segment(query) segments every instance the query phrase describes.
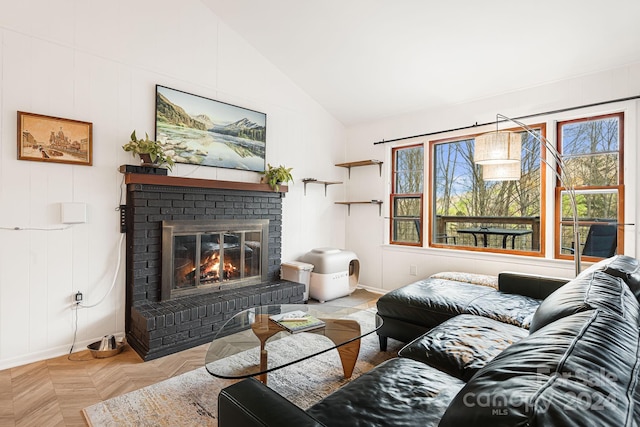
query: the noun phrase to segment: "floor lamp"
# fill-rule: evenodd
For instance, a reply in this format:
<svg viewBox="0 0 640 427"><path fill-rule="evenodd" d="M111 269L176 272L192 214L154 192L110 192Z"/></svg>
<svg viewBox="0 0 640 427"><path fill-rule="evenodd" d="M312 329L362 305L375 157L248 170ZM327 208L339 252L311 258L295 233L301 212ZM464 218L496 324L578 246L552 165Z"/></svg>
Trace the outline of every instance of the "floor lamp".
<svg viewBox="0 0 640 427"><path fill-rule="evenodd" d="M521 156L521 134L509 131L499 131L499 122L512 122L522 128L541 145L540 160L551 169L562 185L569 196L572 212L573 233L576 247L574 253L575 272L576 276L580 273L581 269L579 224L574 182L565 166L561 155L553 144L541 134L536 132L524 123L500 114L496 114L496 130L491 132L479 135L475 138L474 157L474 163L483 166L483 180L519 180L521 168L520 164ZM553 160L553 165L542 154L544 149Z"/></svg>

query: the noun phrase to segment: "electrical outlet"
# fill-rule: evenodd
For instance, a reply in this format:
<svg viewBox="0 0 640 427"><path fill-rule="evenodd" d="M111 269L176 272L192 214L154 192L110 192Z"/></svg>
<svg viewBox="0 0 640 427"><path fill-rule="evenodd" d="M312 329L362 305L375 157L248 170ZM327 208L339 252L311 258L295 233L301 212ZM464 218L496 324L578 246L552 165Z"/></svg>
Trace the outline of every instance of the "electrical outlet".
<svg viewBox="0 0 640 427"><path fill-rule="evenodd" d="M415 265L410 265L410 273L408 273L412 276L417 276L417 266Z"/></svg>

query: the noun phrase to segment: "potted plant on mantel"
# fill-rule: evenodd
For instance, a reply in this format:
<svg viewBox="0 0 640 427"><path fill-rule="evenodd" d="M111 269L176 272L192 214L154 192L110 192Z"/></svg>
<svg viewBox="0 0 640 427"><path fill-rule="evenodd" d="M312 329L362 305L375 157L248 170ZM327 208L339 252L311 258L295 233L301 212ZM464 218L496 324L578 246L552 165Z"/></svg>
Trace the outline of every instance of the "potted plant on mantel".
<svg viewBox="0 0 640 427"><path fill-rule="evenodd" d="M136 153L140 157L142 166L153 167L161 167L166 165L167 169L172 170L173 165L175 164L171 156L166 154L160 142L156 141L150 140L147 133L145 133L145 139L137 139L135 129L130 136L130 141L121 147L126 151L131 152L135 157Z"/></svg>
<svg viewBox="0 0 640 427"><path fill-rule="evenodd" d="M285 184L288 182L293 182L293 177L291 173L292 168L287 168L281 165L277 167L274 167L267 163L267 169L263 172L259 172L265 176L261 180L265 182L275 191L279 191L279 184Z"/></svg>

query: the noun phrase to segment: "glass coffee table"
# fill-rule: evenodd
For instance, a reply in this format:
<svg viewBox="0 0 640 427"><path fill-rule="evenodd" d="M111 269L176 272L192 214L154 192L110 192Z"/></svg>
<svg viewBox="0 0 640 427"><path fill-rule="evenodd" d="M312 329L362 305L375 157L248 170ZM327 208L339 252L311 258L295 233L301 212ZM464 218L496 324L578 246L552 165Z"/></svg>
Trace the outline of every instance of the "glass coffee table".
<svg viewBox="0 0 640 427"><path fill-rule="evenodd" d="M302 304L285 304L254 307L240 312L229 319L221 328L212 341L205 357L205 367L210 374L216 377L228 379L240 379L255 376L265 384L267 380L267 373L302 361L334 349L338 351L345 378L351 377L359 352L361 338L376 331L382 324L382 319L373 311L320 304L316 305ZM298 319L281 320L279 324L273 318L311 316L322 321L322 325L317 325L312 329L293 333L288 330L290 322L295 323Z"/></svg>

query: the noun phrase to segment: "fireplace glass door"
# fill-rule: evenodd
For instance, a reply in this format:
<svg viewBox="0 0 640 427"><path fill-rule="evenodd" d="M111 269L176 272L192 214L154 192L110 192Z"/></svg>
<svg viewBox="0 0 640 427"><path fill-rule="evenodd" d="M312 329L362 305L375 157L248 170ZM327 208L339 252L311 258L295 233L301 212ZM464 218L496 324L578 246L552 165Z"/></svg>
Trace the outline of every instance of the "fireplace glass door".
<svg viewBox="0 0 640 427"><path fill-rule="evenodd" d="M268 221L264 220L232 221L208 221L204 224L200 221L163 221L163 274L162 278L163 286L162 299L228 287L257 283L263 280L263 273L266 268Z"/></svg>

